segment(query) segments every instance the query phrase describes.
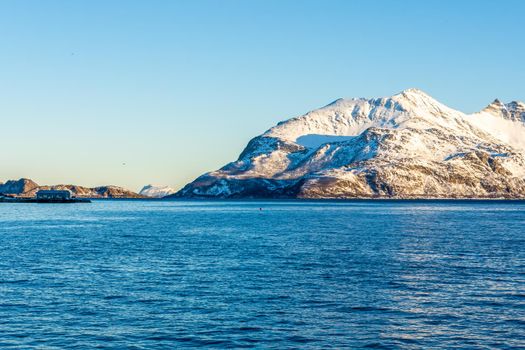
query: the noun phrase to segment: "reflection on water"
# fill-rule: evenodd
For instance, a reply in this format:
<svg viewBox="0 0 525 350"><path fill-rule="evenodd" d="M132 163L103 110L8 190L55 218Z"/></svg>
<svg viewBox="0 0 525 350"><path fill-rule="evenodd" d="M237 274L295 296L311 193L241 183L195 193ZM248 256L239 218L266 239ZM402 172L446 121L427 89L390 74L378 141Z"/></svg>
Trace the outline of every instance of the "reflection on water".
<svg viewBox="0 0 525 350"><path fill-rule="evenodd" d="M517 202L202 202L96 201L90 205L37 205L3 204L0 210L0 347L117 348L175 348L201 346L205 347L320 348L516 348L525 346L525 242L525 204Z"/></svg>

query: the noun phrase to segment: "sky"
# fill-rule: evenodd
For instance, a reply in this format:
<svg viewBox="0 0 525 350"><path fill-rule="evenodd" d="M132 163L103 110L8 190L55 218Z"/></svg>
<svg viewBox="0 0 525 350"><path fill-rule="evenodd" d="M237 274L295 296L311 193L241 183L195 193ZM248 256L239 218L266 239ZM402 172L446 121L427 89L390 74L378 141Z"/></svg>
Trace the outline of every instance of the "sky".
<svg viewBox="0 0 525 350"><path fill-rule="evenodd" d="M237 158L249 140L279 122L323 106L340 97L375 97L390 96L410 87L420 88L445 104L465 112L478 111L497 97L504 101L525 100L525 28L522 23L525 1L339 1L269 0L223 1L41 0L0 0L0 182L27 176L40 184L117 185L136 190L149 183L179 188L201 174L216 169Z"/></svg>

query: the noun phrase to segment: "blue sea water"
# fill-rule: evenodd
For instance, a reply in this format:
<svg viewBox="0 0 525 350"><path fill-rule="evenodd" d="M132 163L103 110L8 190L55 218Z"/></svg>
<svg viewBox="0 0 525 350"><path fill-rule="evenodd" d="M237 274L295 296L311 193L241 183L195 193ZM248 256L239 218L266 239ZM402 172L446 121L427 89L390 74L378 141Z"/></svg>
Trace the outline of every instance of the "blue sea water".
<svg viewBox="0 0 525 350"><path fill-rule="evenodd" d="M90 204L0 204L0 348L91 349L174 349L190 347L225 348L325 349L329 348L416 349L525 349L525 202L221 202L95 201Z"/></svg>

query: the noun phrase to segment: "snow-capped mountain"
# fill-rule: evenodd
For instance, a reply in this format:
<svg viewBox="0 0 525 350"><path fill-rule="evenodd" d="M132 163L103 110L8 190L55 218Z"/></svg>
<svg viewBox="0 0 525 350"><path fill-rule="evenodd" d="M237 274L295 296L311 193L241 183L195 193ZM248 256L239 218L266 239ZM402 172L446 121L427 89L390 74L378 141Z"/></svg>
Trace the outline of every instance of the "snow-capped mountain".
<svg viewBox="0 0 525 350"><path fill-rule="evenodd" d="M178 192L175 196L190 197L280 197L325 198L381 197L396 198L525 198L525 105L520 102L502 103L497 100L479 112L469 115L445 106L420 90L409 89L391 97L371 99L339 99L324 107L280 123L250 141L237 160L216 171L204 174Z"/></svg>
<svg viewBox="0 0 525 350"><path fill-rule="evenodd" d="M143 187L139 194L143 196L155 198L161 198L172 194L176 192L176 190L168 186L156 186L150 184Z"/></svg>

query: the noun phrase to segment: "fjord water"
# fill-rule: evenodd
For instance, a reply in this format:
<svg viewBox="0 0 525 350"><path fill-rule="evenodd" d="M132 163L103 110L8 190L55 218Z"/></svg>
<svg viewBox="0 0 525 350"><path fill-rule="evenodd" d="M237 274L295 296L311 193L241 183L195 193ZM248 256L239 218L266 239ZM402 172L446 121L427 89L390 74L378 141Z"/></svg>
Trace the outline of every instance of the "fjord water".
<svg viewBox="0 0 525 350"><path fill-rule="evenodd" d="M254 347L265 348L384 348L392 349L451 348L492 348L505 349L525 347L525 202L391 202L373 201L351 202L228 202L95 201L90 204L1 204L0 209L0 349L9 347L166 349L202 346L208 348Z"/></svg>

